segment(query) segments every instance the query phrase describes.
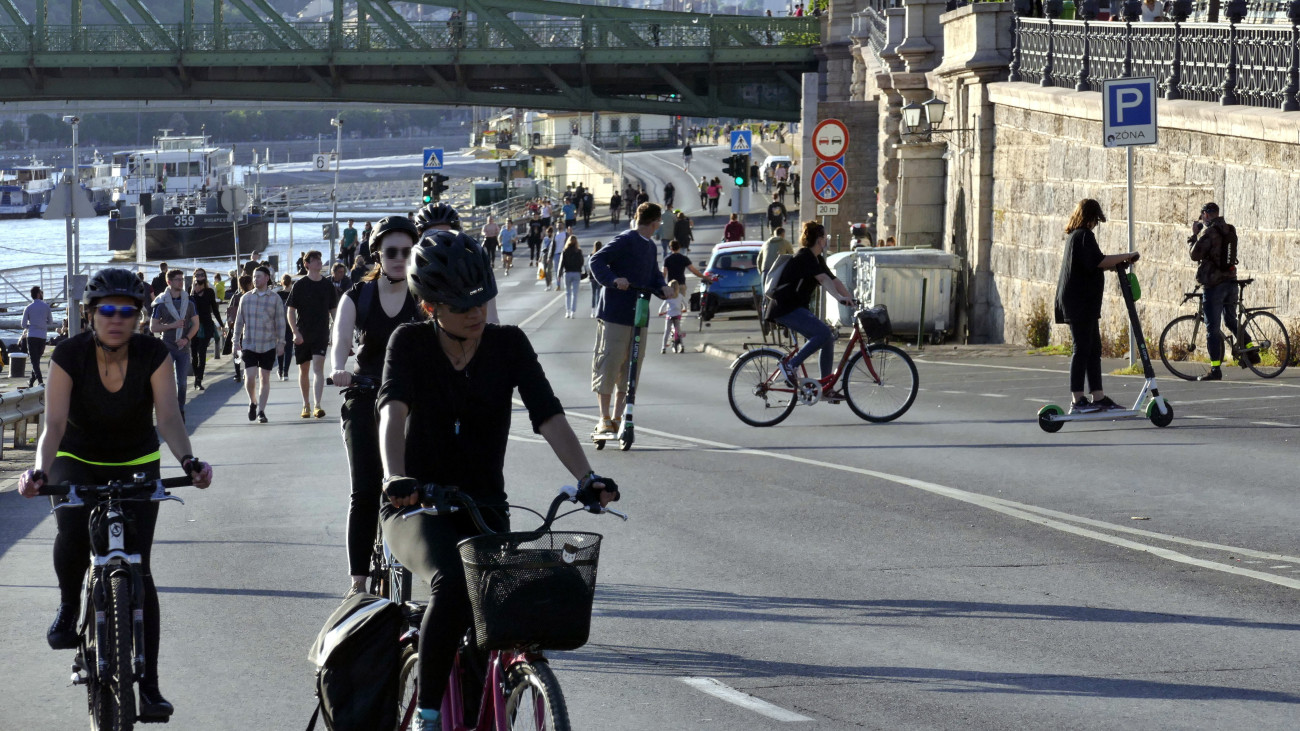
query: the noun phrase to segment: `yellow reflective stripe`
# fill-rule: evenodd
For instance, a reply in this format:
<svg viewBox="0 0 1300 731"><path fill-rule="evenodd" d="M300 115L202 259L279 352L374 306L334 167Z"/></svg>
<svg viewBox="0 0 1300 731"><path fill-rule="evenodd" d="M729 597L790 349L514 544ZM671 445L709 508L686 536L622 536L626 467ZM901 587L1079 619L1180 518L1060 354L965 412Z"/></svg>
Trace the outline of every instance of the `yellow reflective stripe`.
<svg viewBox="0 0 1300 731"><path fill-rule="evenodd" d="M87 464L99 466L138 466L161 460L160 449L150 454L125 462L98 462L85 459L77 456L68 452L60 451L56 452L56 457L68 457Z"/></svg>

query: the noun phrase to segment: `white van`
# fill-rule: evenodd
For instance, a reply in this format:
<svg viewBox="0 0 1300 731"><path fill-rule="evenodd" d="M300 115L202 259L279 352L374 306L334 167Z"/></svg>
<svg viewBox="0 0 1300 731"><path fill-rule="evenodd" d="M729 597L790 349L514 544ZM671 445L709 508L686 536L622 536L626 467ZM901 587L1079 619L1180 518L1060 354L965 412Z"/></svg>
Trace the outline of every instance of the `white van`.
<svg viewBox="0 0 1300 731"><path fill-rule="evenodd" d="M766 184L771 176L771 181L774 185L778 179L775 176L775 172L778 167L785 167L787 174L792 171L793 163L791 156L781 155L770 155L765 158L760 168L760 176L762 181Z"/></svg>

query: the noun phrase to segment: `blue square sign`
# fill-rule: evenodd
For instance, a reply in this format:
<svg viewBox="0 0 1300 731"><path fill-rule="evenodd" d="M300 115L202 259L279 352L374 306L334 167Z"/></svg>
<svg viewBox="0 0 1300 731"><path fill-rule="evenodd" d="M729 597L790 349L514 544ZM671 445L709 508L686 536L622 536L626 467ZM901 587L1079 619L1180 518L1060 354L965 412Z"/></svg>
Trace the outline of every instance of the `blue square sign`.
<svg viewBox="0 0 1300 731"><path fill-rule="evenodd" d="M443 168L444 152L444 148L424 148L423 153L423 169L427 171L432 170L438 170Z"/></svg>
<svg viewBox="0 0 1300 731"><path fill-rule="evenodd" d="M734 154L745 154L747 155L752 153L752 134L751 130L733 130L731 133L731 139L730 152Z"/></svg>
<svg viewBox="0 0 1300 731"><path fill-rule="evenodd" d="M1103 139L1105 147L1112 147L1157 144L1156 110L1158 95L1156 79L1152 77L1139 78L1126 78L1103 81Z"/></svg>

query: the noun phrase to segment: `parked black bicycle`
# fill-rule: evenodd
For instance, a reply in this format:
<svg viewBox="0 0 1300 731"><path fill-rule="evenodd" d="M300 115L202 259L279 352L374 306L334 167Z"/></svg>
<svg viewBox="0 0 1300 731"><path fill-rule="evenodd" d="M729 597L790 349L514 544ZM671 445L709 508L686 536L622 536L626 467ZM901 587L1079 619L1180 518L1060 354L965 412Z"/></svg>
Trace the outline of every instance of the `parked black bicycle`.
<svg viewBox="0 0 1300 731"><path fill-rule="evenodd" d="M1245 307L1245 291L1254 279L1238 280L1238 322L1226 324L1231 332L1223 333L1224 350L1237 360L1239 366L1249 369L1263 378L1273 378L1281 374L1290 363L1293 353L1287 330L1280 319L1270 312L1275 307ZM1196 380L1208 373L1211 367L1200 285L1185 294L1183 304L1197 300L1197 314L1177 317L1166 325L1160 337L1159 352L1162 361L1172 374L1186 380Z"/></svg>
<svg viewBox="0 0 1300 731"><path fill-rule="evenodd" d="M136 722L166 722L168 717L138 717L134 685L144 675L146 644L143 622L144 588L134 524L122 507L127 501L184 502L166 491L170 488L193 485L191 476L150 480L141 472L130 482L115 481L104 485L44 484L37 494L68 499L54 506L54 510L90 507L89 525L92 560L83 586L78 651L73 662L71 683L86 686L91 727L95 731L130 731Z"/></svg>

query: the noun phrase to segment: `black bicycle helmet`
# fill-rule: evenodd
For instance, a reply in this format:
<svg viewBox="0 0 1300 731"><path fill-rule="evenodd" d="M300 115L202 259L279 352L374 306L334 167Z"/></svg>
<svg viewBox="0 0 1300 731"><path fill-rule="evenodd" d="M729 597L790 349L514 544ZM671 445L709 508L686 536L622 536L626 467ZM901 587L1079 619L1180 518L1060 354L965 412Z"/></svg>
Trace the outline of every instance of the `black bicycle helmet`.
<svg viewBox="0 0 1300 731"><path fill-rule="evenodd" d="M380 219L370 235L368 251L372 260L378 261L382 248L381 241L387 234L400 231L409 234L414 242L420 240L420 230L407 216L395 215L385 217Z"/></svg>
<svg viewBox="0 0 1300 731"><path fill-rule="evenodd" d="M123 268L108 268L97 271L89 280L82 295L82 305L90 306L100 299L112 296L122 296L132 298L142 309L150 300L150 294L145 283L135 273Z"/></svg>
<svg viewBox="0 0 1300 731"><path fill-rule="evenodd" d="M407 275L408 285L414 294L426 302L446 304L458 308L468 308L483 305L496 296L498 291L488 255L473 239L458 231L429 231L413 249Z"/></svg>
<svg viewBox="0 0 1300 731"><path fill-rule="evenodd" d="M447 225L456 230L460 230L460 222L459 215L453 207L444 203L428 203L415 212L414 221L418 229L422 233L437 225Z"/></svg>

